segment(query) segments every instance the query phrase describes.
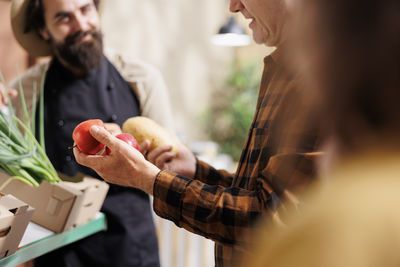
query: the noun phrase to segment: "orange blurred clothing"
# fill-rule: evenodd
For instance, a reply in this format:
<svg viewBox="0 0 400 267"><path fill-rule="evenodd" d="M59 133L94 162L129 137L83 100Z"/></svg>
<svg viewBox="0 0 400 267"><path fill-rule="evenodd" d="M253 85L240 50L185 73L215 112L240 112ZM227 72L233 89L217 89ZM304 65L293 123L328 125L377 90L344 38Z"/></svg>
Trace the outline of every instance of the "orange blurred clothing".
<svg viewBox="0 0 400 267"><path fill-rule="evenodd" d="M341 266L346 267L364 266L362 267L395 266L400 266L400 215L399 211L400 199L400 153L396 151L378 151L374 150L366 154L344 160L339 164L323 183L316 185L307 195L307 204L299 215L293 213L290 222L285 229L268 230L266 224L264 233L258 232L261 237L255 248L255 254L244 260L243 266L252 266L257 267L266 266L287 267L291 266L306 267L318 266L331 267Z"/></svg>

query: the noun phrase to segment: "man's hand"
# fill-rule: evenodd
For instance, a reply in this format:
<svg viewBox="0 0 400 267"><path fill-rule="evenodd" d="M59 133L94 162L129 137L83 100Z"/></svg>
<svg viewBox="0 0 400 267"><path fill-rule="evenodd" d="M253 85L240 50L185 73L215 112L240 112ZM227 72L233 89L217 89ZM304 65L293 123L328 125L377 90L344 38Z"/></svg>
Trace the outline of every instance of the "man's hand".
<svg viewBox="0 0 400 267"><path fill-rule="evenodd" d="M185 146L179 143L178 147L179 151L178 153L172 152L172 146L164 146L158 147L147 153L147 159L159 168L163 170L169 170L182 175L186 177L193 178L195 174L196 168L196 159L192 152Z"/></svg>
<svg viewBox="0 0 400 267"><path fill-rule="evenodd" d="M0 82L0 108L8 104L8 98L9 96L11 99L14 98L18 95L18 92L14 89L10 89L6 90L6 88ZM8 94L8 97L7 96Z"/></svg>
<svg viewBox="0 0 400 267"><path fill-rule="evenodd" d="M116 135L122 133L122 131L119 125L115 123L104 123L105 127L111 134L115 136Z"/></svg>
<svg viewBox="0 0 400 267"><path fill-rule="evenodd" d="M89 155L82 153L76 146L74 149L74 154L78 163L91 168L107 181L111 183L138 188L149 194L153 194L153 186L157 175L160 170L155 166L145 159L141 153L131 146L115 137L105 129L96 126L92 126L90 132L94 138L108 147L113 151L110 155Z"/></svg>
<svg viewBox="0 0 400 267"><path fill-rule="evenodd" d="M139 144L139 151L146 157L150 147L151 143L147 138L146 140L145 140Z"/></svg>

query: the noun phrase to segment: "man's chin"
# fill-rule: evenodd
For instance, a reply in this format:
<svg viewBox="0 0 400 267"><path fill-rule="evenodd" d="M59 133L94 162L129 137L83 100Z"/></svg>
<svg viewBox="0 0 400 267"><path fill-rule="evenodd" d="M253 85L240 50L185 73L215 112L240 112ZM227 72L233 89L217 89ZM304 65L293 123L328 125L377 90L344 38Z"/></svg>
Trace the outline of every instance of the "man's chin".
<svg viewBox="0 0 400 267"><path fill-rule="evenodd" d="M254 38L255 43L259 44L260 45L264 45L268 47L275 47L279 44L274 40L270 40L266 38L257 38L259 39Z"/></svg>
<svg viewBox="0 0 400 267"><path fill-rule="evenodd" d="M260 45L262 44L266 44L266 41L261 38L260 39L257 35L256 37L253 33L253 39L255 43Z"/></svg>
<svg viewBox="0 0 400 267"><path fill-rule="evenodd" d="M99 67L103 59L103 51L101 46L92 45L96 42L95 41L87 41L79 42L76 50L63 50L57 49L54 54L63 62L70 67L80 70L82 72L87 73L91 70Z"/></svg>

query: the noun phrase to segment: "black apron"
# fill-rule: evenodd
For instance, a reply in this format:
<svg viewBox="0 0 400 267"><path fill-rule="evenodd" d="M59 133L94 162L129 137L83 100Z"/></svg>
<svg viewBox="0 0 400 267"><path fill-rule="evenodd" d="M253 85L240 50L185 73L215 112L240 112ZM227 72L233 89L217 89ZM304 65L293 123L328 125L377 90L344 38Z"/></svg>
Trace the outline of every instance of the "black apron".
<svg viewBox="0 0 400 267"><path fill-rule="evenodd" d="M76 163L72 150L67 148L73 144L72 133L76 125L87 119L100 119L106 122L116 123L122 127L122 123L130 117L140 115L139 103L131 88L124 80L112 64L105 57L100 67L89 72L85 78L76 78L54 58L46 75L44 93L44 105L45 139L46 151L51 161L57 170L70 176L75 175L78 171L97 178L101 178L92 170ZM108 230L103 232L97 233L82 240L35 259L35 266L79 267L106 266L159 266L158 248L154 224L148 195L139 190L115 185L111 185L101 211L106 215ZM38 122L38 111L36 119Z"/></svg>

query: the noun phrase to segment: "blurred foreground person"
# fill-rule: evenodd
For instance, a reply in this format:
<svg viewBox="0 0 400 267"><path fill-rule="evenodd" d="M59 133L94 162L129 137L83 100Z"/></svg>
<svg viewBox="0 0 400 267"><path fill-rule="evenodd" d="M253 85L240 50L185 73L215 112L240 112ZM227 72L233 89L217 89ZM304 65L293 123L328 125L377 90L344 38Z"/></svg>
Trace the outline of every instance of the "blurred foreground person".
<svg viewBox="0 0 400 267"><path fill-rule="evenodd" d="M304 0L293 2L294 24L298 25L293 33L298 62L294 65L301 68L304 76L311 108L319 110L320 116L325 118L325 132L328 138L327 144L328 160L324 165L324 182L317 185L307 195L307 206L299 217L293 214L291 223L284 230L270 231L266 225L260 242L256 247L256 255L245 260L244 266L324 266L369 267L400 266L400 123L400 7L400 1L396 0L381 1L341 0Z"/></svg>
<svg viewBox="0 0 400 267"><path fill-rule="evenodd" d="M103 42L98 11L99 0L12 0L12 23L14 34L19 43L33 56L51 56L51 60L42 62L27 70L17 81L11 83L10 88L18 88L18 80L22 83L25 95L29 101L33 93L33 82L39 87L44 73L46 74L44 82L44 120L46 152L57 170L71 176L81 173L92 176L98 177L95 172L76 163L72 151L67 148L73 144L72 133L77 124L85 120L94 118L103 120L110 131L117 133L121 131L120 127L126 119L139 115L150 117L165 127L170 127L173 123L168 98L168 91L158 70L149 65L137 60L129 60L116 53L103 52ZM35 260L35 266L71 266L75 267L104 266L139 267L150 266L159 266L158 247L149 198L147 194L137 189L111 185L102 209L107 219L107 230L96 234L68 246L47 254ZM18 115L23 111L19 102L15 100Z"/></svg>
<svg viewBox="0 0 400 267"><path fill-rule="evenodd" d="M216 242L215 254L216 266L230 266L236 264L237 256L245 252L244 248L250 241L248 235L255 221L262 214L267 214L280 224L276 208L283 202L295 205L299 202L292 194L308 185L314 178L314 155L310 153L317 149L317 131L299 116L302 106L299 96L302 89L297 86L296 74L290 72L286 65L286 55L288 51L286 47L286 6L282 0L231 0L229 9L233 12L241 12L244 17L251 20L250 27L253 32L253 38L257 43L277 47L276 51L264 59L265 64L256 111L241 157L238 168L235 174L222 170L217 170L196 158L182 145L178 154L169 157L170 148L161 148L157 151L150 151L147 156L156 166L146 160L140 153L124 144L105 131L99 130L91 133L114 152L108 156L88 156L75 149L75 155L78 162L94 169L101 176L109 182L139 188L154 196L154 210L159 216L171 220L177 225ZM289 128L293 121L298 122L298 128Z"/></svg>

